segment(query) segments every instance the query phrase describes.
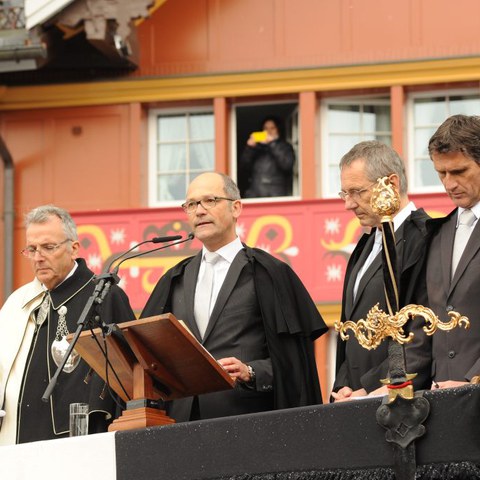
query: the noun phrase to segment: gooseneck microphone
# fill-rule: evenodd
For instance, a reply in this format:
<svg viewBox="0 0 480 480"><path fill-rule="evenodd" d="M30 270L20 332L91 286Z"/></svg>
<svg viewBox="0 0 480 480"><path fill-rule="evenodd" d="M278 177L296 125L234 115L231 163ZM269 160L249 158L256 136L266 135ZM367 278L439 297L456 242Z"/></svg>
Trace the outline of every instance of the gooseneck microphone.
<svg viewBox="0 0 480 480"><path fill-rule="evenodd" d="M110 262L108 266L104 271L104 273L110 272L111 269L114 263L126 255L133 250L144 244L149 243L163 243L170 242L182 239L182 235L174 235L172 236L154 237L151 239L146 240L134 245L134 246L117 256Z"/></svg>
<svg viewBox="0 0 480 480"><path fill-rule="evenodd" d="M174 242L152 249L141 252L125 257L125 255L130 252L133 248L126 252L121 256L119 258L123 257L119 263L115 267L112 272L113 275L117 275L119 270L120 265L126 261L140 256L146 255L153 252L167 248L192 240L194 238L194 234L192 232L187 235L187 237L183 239L180 235L169 237L156 237L155 239L160 238L161 240L154 241L154 239L149 240L154 243L167 242ZM181 239L180 241L173 241L173 240ZM117 257L114 261L118 260ZM168 240L163 240L164 239L170 239Z"/></svg>

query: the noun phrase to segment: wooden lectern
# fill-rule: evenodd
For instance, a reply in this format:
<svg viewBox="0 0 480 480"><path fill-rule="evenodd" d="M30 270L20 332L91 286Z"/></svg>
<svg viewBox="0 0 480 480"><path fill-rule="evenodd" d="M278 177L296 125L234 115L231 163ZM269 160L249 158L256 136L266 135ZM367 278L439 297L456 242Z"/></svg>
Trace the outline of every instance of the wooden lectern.
<svg viewBox="0 0 480 480"><path fill-rule="evenodd" d="M171 313L116 324L113 334L104 337L100 328L82 332L74 348L81 356L110 386L127 404L127 410L109 426L109 431L125 430L174 423L174 420L166 415L165 411L150 406L156 399L168 400L234 388L234 381L199 342L182 322L177 320ZM106 369L106 355L110 364Z"/></svg>

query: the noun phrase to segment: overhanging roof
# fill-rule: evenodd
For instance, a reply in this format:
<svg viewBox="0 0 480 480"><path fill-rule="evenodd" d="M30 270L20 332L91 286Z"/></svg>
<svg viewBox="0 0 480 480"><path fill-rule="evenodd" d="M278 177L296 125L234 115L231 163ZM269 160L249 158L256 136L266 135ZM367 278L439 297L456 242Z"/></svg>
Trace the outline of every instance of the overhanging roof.
<svg viewBox="0 0 480 480"><path fill-rule="evenodd" d="M24 0L26 23L26 28L31 29L43 23L62 10L67 6L76 0Z"/></svg>

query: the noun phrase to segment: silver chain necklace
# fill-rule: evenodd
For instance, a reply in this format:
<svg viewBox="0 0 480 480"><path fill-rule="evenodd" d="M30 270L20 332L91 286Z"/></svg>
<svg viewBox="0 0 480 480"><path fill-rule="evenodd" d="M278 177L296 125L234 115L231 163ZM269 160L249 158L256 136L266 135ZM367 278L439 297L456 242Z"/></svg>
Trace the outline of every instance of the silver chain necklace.
<svg viewBox="0 0 480 480"><path fill-rule="evenodd" d="M55 338L51 346L51 355L57 367L60 366L69 347L69 343L66 338L70 334L66 322L66 315L68 311L67 307L63 304L56 310L51 303L50 295L48 294L49 303L53 306L51 307L58 312L58 320ZM80 362L81 358L77 351L73 349L66 362L63 368L64 373L69 373L73 372Z"/></svg>

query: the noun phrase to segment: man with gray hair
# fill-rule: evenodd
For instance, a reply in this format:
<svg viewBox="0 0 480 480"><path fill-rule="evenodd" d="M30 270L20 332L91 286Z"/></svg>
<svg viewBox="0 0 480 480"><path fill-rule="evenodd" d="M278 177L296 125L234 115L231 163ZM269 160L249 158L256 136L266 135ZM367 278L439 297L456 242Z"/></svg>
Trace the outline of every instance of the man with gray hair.
<svg viewBox="0 0 480 480"><path fill-rule="evenodd" d="M52 205L37 207L26 215L26 247L21 251L32 267L35 277L33 281L21 287L11 294L0 311L0 408L6 412L0 427L0 445L4 445L65 437L69 435L69 404L80 402L89 404L90 433L105 431L116 407L103 382L73 350L47 403L42 400L42 395L61 362L68 347L66 336L76 330L78 320L95 287L93 272L89 270L84 259L78 258L80 245L75 224L68 212ZM119 322L135 319L126 294L118 287L114 286L101 305L99 313L104 323Z"/></svg>
<svg viewBox="0 0 480 480"><path fill-rule="evenodd" d="M410 303L421 303L425 301L425 286L414 288L417 278L421 278L422 259L425 255L425 222L430 217L421 209L417 210L414 204L410 202L407 193L408 185L403 162L397 153L390 147L378 141L365 141L356 145L341 159L340 166L342 190L338 194L345 203L345 208L355 214L362 227L370 228L370 232L361 237L348 262L344 282L341 321L365 319L369 310L377 303L383 311L387 311L384 289L381 252L382 242L381 219L373 212L370 202L373 188L379 178L387 177L400 196L400 208L393 219L396 241L398 282L400 308ZM368 351L362 347L354 336L350 335L347 341L338 340L336 374L332 395L336 402L368 394L381 388L380 380L388 377L388 344L384 341L377 349ZM416 388L424 388L430 364L429 354L422 352L421 344L423 336L414 325L406 326L415 330L415 343L406 348L407 372L419 374L414 382Z"/></svg>

